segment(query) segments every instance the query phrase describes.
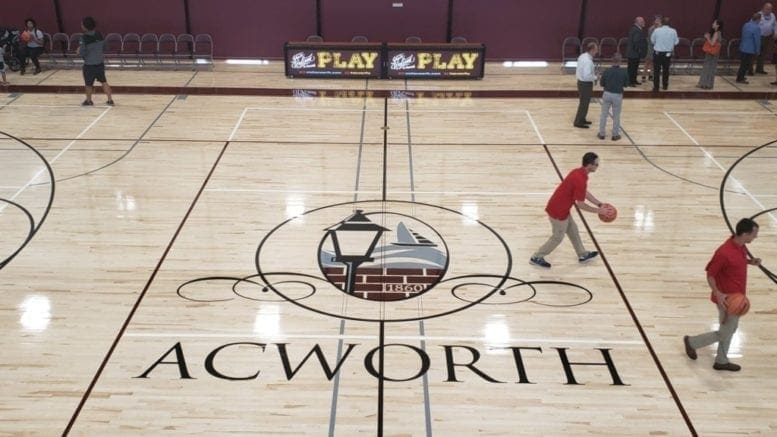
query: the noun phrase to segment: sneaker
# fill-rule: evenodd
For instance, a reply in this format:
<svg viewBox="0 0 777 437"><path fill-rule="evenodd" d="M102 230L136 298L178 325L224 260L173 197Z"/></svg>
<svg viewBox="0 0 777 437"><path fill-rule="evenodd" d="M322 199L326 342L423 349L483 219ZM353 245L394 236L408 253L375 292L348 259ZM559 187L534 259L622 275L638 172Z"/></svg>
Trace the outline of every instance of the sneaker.
<svg viewBox="0 0 777 437"><path fill-rule="evenodd" d="M601 140L604 140L605 139L605 135L603 134L597 134L597 138Z"/></svg>
<svg viewBox="0 0 777 437"><path fill-rule="evenodd" d="M741 366L734 363L728 362L729 363L722 364L716 363L713 365L713 369L718 370L723 370L736 372L741 370Z"/></svg>
<svg viewBox="0 0 777 437"><path fill-rule="evenodd" d="M86 100L82 102L81 106L92 106L94 105L93 101L89 100Z"/></svg>
<svg viewBox="0 0 777 437"><path fill-rule="evenodd" d="M683 340L686 354L690 359L695 360L697 359L697 354L695 349L691 347L690 342L689 336L684 336Z"/></svg>
<svg viewBox="0 0 777 437"><path fill-rule="evenodd" d="M545 268L551 268L551 264L541 257L531 257L530 260L530 264Z"/></svg>
<svg viewBox="0 0 777 437"><path fill-rule="evenodd" d="M106 105L113 106L115 105L113 104L115 104L113 100L108 100L107 102L106 100Z"/></svg>
<svg viewBox="0 0 777 437"><path fill-rule="evenodd" d="M599 255L600 254L596 251L592 251L588 252L584 255L579 257L578 259L579 263L586 263L590 261Z"/></svg>
<svg viewBox="0 0 777 437"><path fill-rule="evenodd" d="M619 135L614 135L616 136L612 136L611 140L613 141L617 141L621 139L621 136Z"/></svg>

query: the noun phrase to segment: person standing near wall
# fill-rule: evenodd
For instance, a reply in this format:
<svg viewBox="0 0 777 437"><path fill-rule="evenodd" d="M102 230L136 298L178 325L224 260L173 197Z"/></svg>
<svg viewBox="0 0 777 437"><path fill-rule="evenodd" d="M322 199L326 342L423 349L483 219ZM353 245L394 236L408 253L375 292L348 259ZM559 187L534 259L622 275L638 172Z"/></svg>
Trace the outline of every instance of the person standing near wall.
<svg viewBox="0 0 777 437"><path fill-rule="evenodd" d="M627 51L626 55L628 59L628 77L629 81L628 85L633 87L641 84L637 79L639 64L640 60L646 57L647 53L647 39L644 32L645 22L644 17L637 17L629 30L628 39Z"/></svg>
<svg viewBox="0 0 777 437"><path fill-rule="evenodd" d="M84 59L83 72L86 98L81 106L92 106L93 85L96 80L101 82L103 90L107 98L106 104L111 106L115 104L112 99L111 88L107 82L105 75L104 55L103 51L104 47L104 40L100 32L96 31L96 22L94 18L87 16L82 20L81 27L84 32L79 42L78 54Z"/></svg>
<svg viewBox="0 0 777 437"><path fill-rule="evenodd" d="M593 86L597 79L593 57L598 53L598 45L592 42L587 45L586 51L578 57L576 69L577 86L579 94L579 104L573 125L574 127L588 129L591 122L586 119L591 99L593 95Z"/></svg>
<svg viewBox="0 0 777 437"><path fill-rule="evenodd" d="M653 63L654 67L653 78L653 92L659 92L659 79L661 82L663 91L668 89L669 75L669 69L671 62L671 58L675 47L679 42L676 30L670 27L670 17L663 17L661 27L655 29L651 36L651 41L653 44Z"/></svg>
<svg viewBox="0 0 777 437"><path fill-rule="evenodd" d="M713 89L714 83L721 45L723 24L722 20L713 20L710 32L704 34L705 42L703 48L705 51L705 57L704 62L697 87L703 89Z"/></svg>
<svg viewBox="0 0 777 437"><path fill-rule="evenodd" d="M764 68L764 63L772 54L774 43L774 39L777 34L777 21L773 12L773 8L772 4L767 2L763 6L760 12L761 18L758 23L761 37L761 49L757 57L756 64L755 73L760 74L768 74ZM753 74L751 66L750 74Z"/></svg>
<svg viewBox="0 0 777 437"><path fill-rule="evenodd" d="M760 42L761 44L760 30L758 23L761 18L761 13L755 13L749 21L743 25L739 48L740 54L740 65L737 73L736 82L742 84L750 83L745 79L745 74L752 68L753 61L760 51Z"/></svg>
<svg viewBox="0 0 777 437"><path fill-rule="evenodd" d="M645 57L645 71L648 75L648 80L653 81L653 61L652 63L653 45L651 39L653 31L660 27L662 19L661 15L655 15L652 25L648 28L647 33L647 54ZM645 76L643 74L643 81L645 80Z"/></svg>

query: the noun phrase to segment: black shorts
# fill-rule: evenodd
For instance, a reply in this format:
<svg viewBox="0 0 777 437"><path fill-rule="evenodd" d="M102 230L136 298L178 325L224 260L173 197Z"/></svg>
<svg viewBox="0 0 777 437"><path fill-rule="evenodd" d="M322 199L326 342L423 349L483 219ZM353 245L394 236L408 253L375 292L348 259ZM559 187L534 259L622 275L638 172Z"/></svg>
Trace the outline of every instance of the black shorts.
<svg viewBox="0 0 777 437"><path fill-rule="evenodd" d="M83 73L84 81L86 86L93 86L95 79L103 84L107 82L105 75L105 64L99 64L97 65L83 65Z"/></svg>

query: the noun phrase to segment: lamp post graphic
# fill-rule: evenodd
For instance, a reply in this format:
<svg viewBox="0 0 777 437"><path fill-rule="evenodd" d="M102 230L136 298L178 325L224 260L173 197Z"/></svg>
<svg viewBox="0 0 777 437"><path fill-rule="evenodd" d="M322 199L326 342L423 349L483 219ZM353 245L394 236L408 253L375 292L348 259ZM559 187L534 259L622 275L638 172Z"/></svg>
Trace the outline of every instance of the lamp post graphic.
<svg viewBox="0 0 777 437"><path fill-rule="evenodd" d="M390 230L372 222L363 214L363 210L356 210L354 214L326 230L333 242L335 254L333 261L346 264L347 270L346 275L345 292L353 295L356 272L359 266L365 262L370 262L374 260L370 255L384 232Z"/></svg>

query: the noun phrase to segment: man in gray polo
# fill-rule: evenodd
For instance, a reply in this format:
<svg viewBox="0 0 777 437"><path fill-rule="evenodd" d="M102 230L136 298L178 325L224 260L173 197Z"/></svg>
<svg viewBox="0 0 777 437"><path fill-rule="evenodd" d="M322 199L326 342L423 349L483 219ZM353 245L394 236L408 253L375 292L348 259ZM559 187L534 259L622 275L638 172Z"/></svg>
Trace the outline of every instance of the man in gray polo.
<svg viewBox="0 0 777 437"><path fill-rule="evenodd" d="M676 30L669 26L670 21L670 17L663 17L661 27L656 28L651 35L651 41L653 45L653 63L654 67L653 76L653 92L659 91L659 78L661 81L663 90L668 90L669 73L669 69L673 52L675 47L679 42Z"/></svg>

